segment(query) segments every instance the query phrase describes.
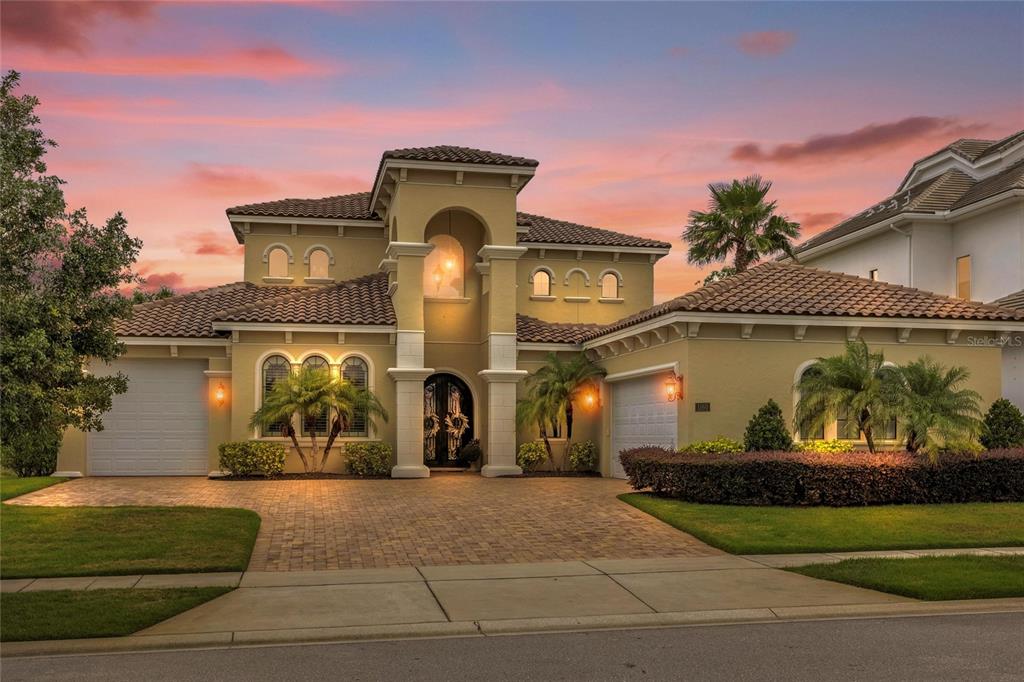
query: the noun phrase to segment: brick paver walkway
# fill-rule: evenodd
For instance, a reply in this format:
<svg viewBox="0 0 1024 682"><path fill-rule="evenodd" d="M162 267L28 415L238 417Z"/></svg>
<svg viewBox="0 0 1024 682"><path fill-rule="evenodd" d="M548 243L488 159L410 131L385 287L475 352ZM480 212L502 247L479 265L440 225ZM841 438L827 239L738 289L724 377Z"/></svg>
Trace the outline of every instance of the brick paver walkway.
<svg viewBox="0 0 1024 682"><path fill-rule="evenodd" d="M54 506L181 505L249 508L260 514L262 521L249 570L298 570L524 562L610 558L642 558L713 555L722 553L614 498L629 489L624 482L612 479L576 478L487 479L472 474L441 475L419 480L345 480L217 481L200 478L84 478L24 495L8 503Z"/></svg>

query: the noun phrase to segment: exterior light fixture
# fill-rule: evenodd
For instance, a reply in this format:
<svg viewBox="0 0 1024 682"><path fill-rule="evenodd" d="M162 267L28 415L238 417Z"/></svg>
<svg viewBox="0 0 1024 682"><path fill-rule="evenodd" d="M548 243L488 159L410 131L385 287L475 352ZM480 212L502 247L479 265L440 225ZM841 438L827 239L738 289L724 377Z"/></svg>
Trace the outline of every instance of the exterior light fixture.
<svg viewBox="0 0 1024 682"><path fill-rule="evenodd" d="M453 258L449 257L444 260L444 269L449 272L453 270L455 264Z"/></svg>
<svg viewBox="0 0 1024 682"><path fill-rule="evenodd" d="M599 408L601 404L600 401L600 390L599 386L595 385L588 389L587 389L583 396L583 403L586 409L590 409Z"/></svg>
<svg viewBox="0 0 1024 682"><path fill-rule="evenodd" d="M223 383L219 383L216 389L214 394L215 400L219 406L223 406L226 400L226 396L227 392L225 387Z"/></svg>
<svg viewBox="0 0 1024 682"><path fill-rule="evenodd" d="M672 402L682 399L682 378L672 374L664 383L665 390L667 401Z"/></svg>

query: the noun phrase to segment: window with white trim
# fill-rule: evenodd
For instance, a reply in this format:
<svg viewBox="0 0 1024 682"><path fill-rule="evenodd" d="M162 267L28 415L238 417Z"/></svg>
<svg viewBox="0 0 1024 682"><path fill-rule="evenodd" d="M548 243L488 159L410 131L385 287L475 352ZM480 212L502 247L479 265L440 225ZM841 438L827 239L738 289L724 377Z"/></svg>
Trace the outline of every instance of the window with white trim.
<svg viewBox="0 0 1024 682"><path fill-rule="evenodd" d="M342 363L341 368L342 379L361 389L368 389L368 367L366 361L356 356L347 357ZM357 410L353 416L347 430L340 434L345 437L368 437L368 420L365 411Z"/></svg>
<svg viewBox="0 0 1024 682"><path fill-rule="evenodd" d="M312 279L326 279L330 278L329 271L330 257L326 251L322 249L315 249L310 253L309 258L308 277Z"/></svg>
<svg viewBox="0 0 1024 682"><path fill-rule="evenodd" d="M533 273L533 296L551 296L551 276L546 270L539 270Z"/></svg>
<svg viewBox="0 0 1024 682"><path fill-rule="evenodd" d="M283 248L278 247L271 249L268 255L268 276L276 278L285 278L289 276L289 253Z"/></svg>
<svg viewBox="0 0 1024 682"><path fill-rule="evenodd" d="M288 359L280 355L272 355L264 360L261 369L262 400L266 398L277 382L288 377L292 368ZM263 436L286 436L286 422L282 423L263 427L261 432Z"/></svg>
<svg viewBox="0 0 1024 682"><path fill-rule="evenodd" d="M600 282L601 288L601 297L607 299L615 299L619 298L619 290L620 284L618 276L615 273L609 272L603 275Z"/></svg>
<svg viewBox="0 0 1024 682"><path fill-rule="evenodd" d="M330 368L328 360L319 355L313 355L306 358L302 364L302 368L311 368L324 371L330 373ZM317 436L327 436L329 431L329 410L324 409L317 418L314 427L314 431ZM311 432L307 427L303 419L301 426L301 435L306 436L311 435Z"/></svg>
<svg viewBox="0 0 1024 682"><path fill-rule="evenodd" d="M825 436L824 422L816 427L810 427L806 424L800 425L799 432L799 437L801 441L814 440L824 440ZM801 374L799 383L802 383L806 377L820 374L820 369L812 365L806 368Z"/></svg>

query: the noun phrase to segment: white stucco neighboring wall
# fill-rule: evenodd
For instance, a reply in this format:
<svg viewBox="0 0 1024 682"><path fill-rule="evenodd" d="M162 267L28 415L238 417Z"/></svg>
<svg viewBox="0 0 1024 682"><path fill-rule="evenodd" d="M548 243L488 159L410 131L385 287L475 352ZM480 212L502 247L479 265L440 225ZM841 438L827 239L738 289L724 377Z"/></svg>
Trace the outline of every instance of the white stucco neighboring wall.
<svg viewBox="0 0 1024 682"><path fill-rule="evenodd" d="M953 224L951 252L947 265L950 281L955 280L955 259L964 255L970 255L972 263L972 299L980 301L989 302L1024 288L1024 201L1017 201L1010 205L979 214Z"/></svg>
<svg viewBox="0 0 1024 682"><path fill-rule="evenodd" d="M893 230L888 230L875 236L816 257L800 257L800 263L811 267L850 274L865 278L869 277L870 270L877 269L879 280L906 286L910 286L909 269L909 256L910 240L907 236Z"/></svg>
<svg viewBox="0 0 1024 682"><path fill-rule="evenodd" d="M952 254L952 227L946 223L920 222L910 226L912 258L910 282L913 287L946 296L955 296L955 266Z"/></svg>

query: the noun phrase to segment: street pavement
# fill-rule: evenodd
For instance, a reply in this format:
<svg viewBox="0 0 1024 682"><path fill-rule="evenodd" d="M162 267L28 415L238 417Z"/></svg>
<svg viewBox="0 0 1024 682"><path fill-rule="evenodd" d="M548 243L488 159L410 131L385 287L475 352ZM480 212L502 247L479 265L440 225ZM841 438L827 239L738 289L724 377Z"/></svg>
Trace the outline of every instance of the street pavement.
<svg viewBox="0 0 1024 682"><path fill-rule="evenodd" d="M384 680L699 680L889 680L956 681L1020 680L1024 664L1024 613L833 620L545 634L213 649L6 659L2 661L3 682L28 680L123 681L299 680L340 679L357 681Z"/></svg>

